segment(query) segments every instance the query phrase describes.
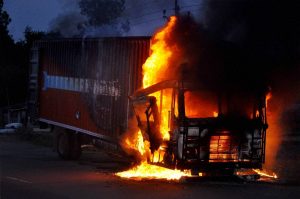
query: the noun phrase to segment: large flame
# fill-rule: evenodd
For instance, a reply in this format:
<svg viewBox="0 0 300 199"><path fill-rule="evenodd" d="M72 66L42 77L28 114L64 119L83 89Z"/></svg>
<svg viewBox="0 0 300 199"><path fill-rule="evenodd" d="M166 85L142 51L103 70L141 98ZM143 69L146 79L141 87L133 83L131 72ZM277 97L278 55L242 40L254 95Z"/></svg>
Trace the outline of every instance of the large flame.
<svg viewBox="0 0 300 199"><path fill-rule="evenodd" d="M185 176L189 176L191 175L189 171L187 171L173 170L158 166L154 165L151 165L146 162L142 162L141 164L133 168L128 171L120 172L115 175L126 178L141 179L141 178L154 179L159 179L174 180L178 180L182 177Z"/></svg>
<svg viewBox="0 0 300 199"><path fill-rule="evenodd" d="M155 34L151 48L152 53L151 54L143 65L143 88L146 88L163 80L165 80L168 75L166 74L167 70L170 66L169 62L171 57L173 53L177 51L176 46L172 46L168 45L167 41L171 36L173 30L177 20L176 16L172 16L169 21L166 25L162 30ZM171 91L165 91L160 97L161 93L159 92L152 94L157 99L163 98L162 99L163 104L161 105L159 100L157 100L157 104L161 111L160 132L164 140L170 140L169 129L168 117L169 111L169 107L171 103Z"/></svg>
<svg viewBox="0 0 300 199"><path fill-rule="evenodd" d="M177 20L176 16L172 16L166 25L160 31L155 34L151 48L151 54L146 61L143 66L143 88L146 88L150 86L168 78L167 71L170 66L170 60L173 53L178 51L175 46L168 45L167 41L171 36L172 32ZM127 171L117 173L116 175L121 177L139 179L143 178L154 179L158 179L177 180L184 176L188 176L192 175L187 171L185 172L178 170L174 170L149 164L147 162L147 155L150 151L149 148L149 144L144 140L141 132L139 131L136 139L134 139L133 143L127 139L125 144L130 148L134 148L139 151L140 154L143 158L141 164ZM163 140L170 140L169 129L169 112L171 101L171 91L167 89L164 93L158 92L151 95L156 97L158 106L161 111L160 132ZM158 162L162 161L162 157L159 150L150 155L153 162ZM163 149L163 146L159 147Z"/></svg>
<svg viewBox="0 0 300 199"><path fill-rule="evenodd" d="M119 172L115 174L120 177L133 179L138 180L146 178L147 179L157 179L174 180L178 180L182 177L187 176L191 176L191 172L189 171L184 171L168 169L163 167L158 166L149 164L147 162L147 154L150 152L149 147L149 143L146 141L144 141L141 131L138 131L137 135L135 139L131 141L129 139L125 139L125 144L126 144L128 148L134 149L139 152L140 155L143 159L141 163L137 166L127 171ZM156 162L160 161L160 159L158 153L154 153L153 156L154 162Z"/></svg>
<svg viewBox="0 0 300 199"><path fill-rule="evenodd" d="M177 19L175 16L171 16L169 21L166 25L162 30L155 34L151 48L152 53L151 54L147 59L143 66L143 87L145 88L150 86L161 81L161 80L165 79L165 74L169 66L169 60L175 51L174 47L172 47L167 44L167 39L172 36L171 35L173 29L176 23Z"/></svg>

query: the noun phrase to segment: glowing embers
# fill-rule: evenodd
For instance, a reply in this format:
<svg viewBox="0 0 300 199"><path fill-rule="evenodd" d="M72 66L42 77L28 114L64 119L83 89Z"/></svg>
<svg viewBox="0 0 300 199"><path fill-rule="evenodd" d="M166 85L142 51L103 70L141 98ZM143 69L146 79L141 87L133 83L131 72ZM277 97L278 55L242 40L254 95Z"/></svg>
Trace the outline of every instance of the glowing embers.
<svg viewBox="0 0 300 199"><path fill-rule="evenodd" d="M117 173L116 175L125 178L130 178L139 180L142 179L157 179L174 180L178 180L182 177L192 176L191 175L190 171L184 171L168 169L163 167L158 166L149 164L146 162L142 162L141 164L127 171Z"/></svg>
<svg viewBox="0 0 300 199"><path fill-rule="evenodd" d="M273 172L268 170L262 169L238 169L240 170L236 170L235 175L247 181L257 181L270 182L274 182L278 180L278 176Z"/></svg>
<svg viewBox="0 0 300 199"><path fill-rule="evenodd" d="M190 90L192 91L187 91L184 93L185 113L186 117L189 118L201 118L218 117L218 111L217 113L218 107L218 101L217 96L215 93L202 90Z"/></svg>
<svg viewBox="0 0 300 199"><path fill-rule="evenodd" d="M234 136L226 135L217 135L211 136L210 143L210 147L209 162L233 162L238 161L238 143L236 143Z"/></svg>
<svg viewBox="0 0 300 199"><path fill-rule="evenodd" d="M279 177L273 172L269 172L264 170L254 169L252 170L257 173L259 175L263 177L265 177L277 179Z"/></svg>
<svg viewBox="0 0 300 199"><path fill-rule="evenodd" d="M214 117L218 117L219 113L215 111L213 111L213 115Z"/></svg>

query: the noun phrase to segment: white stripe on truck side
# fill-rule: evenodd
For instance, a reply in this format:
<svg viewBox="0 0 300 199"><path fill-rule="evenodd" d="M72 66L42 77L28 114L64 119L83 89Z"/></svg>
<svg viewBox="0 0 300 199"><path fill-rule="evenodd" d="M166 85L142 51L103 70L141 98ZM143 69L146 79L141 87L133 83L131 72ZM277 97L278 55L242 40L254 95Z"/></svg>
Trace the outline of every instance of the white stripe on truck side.
<svg viewBox="0 0 300 199"><path fill-rule="evenodd" d="M87 93L92 93L95 95L109 96L114 97L116 101L121 95L121 86L118 80L109 81L105 80L98 80L82 78L69 77L50 75L48 75L46 71L43 71L44 82L43 89L45 91L50 88L71 91Z"/></svg>

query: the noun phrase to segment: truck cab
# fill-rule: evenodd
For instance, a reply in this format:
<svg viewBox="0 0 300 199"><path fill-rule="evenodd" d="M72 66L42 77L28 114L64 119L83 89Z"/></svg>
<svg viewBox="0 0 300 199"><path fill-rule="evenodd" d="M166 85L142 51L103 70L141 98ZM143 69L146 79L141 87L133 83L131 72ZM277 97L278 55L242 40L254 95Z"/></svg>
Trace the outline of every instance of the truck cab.
<svg viewBox="0 0 300 199"><path fill-rule="evenodd" d="M199 84L186 81L171 80L169 81L164 81L144 89L138 90L131 98L131 100L138 123L144 139L150 143L151 156L148 158L148 162L170 168L185 169L189 169L199 172L222 171L227 170L232 171L236 169L247 168L256 168L261 169L265 159L265 144L267 124L266 111L266 91L253 91L246 89L243 91L231 89L206 88Z"/></svg>

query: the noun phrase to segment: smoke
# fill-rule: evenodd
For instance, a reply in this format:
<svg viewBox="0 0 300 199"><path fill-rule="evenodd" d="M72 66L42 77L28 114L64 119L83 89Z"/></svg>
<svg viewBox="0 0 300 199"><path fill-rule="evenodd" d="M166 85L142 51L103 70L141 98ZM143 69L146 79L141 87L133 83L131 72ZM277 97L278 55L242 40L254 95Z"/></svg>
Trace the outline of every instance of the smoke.
<svg viewBox="0 0 300 199"><path fill-rule="evenodd" d="M276 155L280 145L282 136L287 132L282 125L281 117L288 107L300 99L300 82L298 77L300 60L300 29L299 13L300 3L292 1L287 2L280 0L271 1L267 0L262 1L246 0L239 1L233 0L226 1L214 0L203 0L201 18L201 24L191 17L185 15L180 17L172 32L166 39L168 46L174 50L170 61L170 66L166 72L160 76L168 78L185 78L215 89L237 92L246 92L254 94L265 93L271 88L273 96L269 102L267 117L269 122L269 128L267 134L266 159L266 167L276 169Z"/></svg>
<svg viewBox="0 0 300 199"><path fill-rule="evenodd" d="M130 23L130 31L125 35L131 35L135 36L139 35L146 36L151 36L157 31L157 27L161 27L167 22L167 18L175 14L174 6L175 7L174 1L166 0L152 0L147 2L136 0L126 0L126 5L125 3L126 8L123 17L127 18ZM188 0L182 1L178 0L178 4L180 8L180 13L185 14L189 12L193 15L197 17L197 21L201 20L199 13L202 9L202 5L201 1L197 0Z"/></svg>
<svg viewBox="0 0 300 199"><path fill-rule="evenodd" d="M147 2L136 0L126 0L125 5L126 8L123 17L128 19L130 26L130 31L125 35L139 36L137 35L148 36L152 36L155 31L156 31L157 27L161 27L167 21L163 17L163 10L166 10L166 15L173 14L172 9L173 2L164 0L165 1L157 0L147 1Z"/></svg>
<svg viewBox="0 0 300 199"><path fill-rule="evenodd" d="M58 33L63 37L79 37L83 35L85 26L86 26L87 22L87 20L85 16L81 15L80 10L78 4L79 0L64 0L60 2L62 6L63 13L60 14L51 21L49 25L49 32L53 32Z"/></svg>
<svg viewBox="0 0 300 199"><path fill-rule="evenodd" d="M204 0L204 13L204 26L214 38L228 41L237 45L251 57L256 65L253 67L266 69L271 72L277 69L281 70L285 64L285 70L288 68L293 68L299 61L299 48L300 40L299 36L300 30L300 23L298 19L300 15L298 11L300 7L300 3L295 1L272 0L264 0L260 1L250 0L244 0L240 1L230 0L225 2L217 0Z"/></svg>
<svg viewBox="0 0 300 199"><path fill-rule="evenodd" d="M84 34L84 30L86 25L86 18L79 13L75 11L70 11L70 12L62 14L58 16L51 22L50 23L50 31L59 33L64 37L78 37Z"/></svg>
<svg viewBox="0 0 300 199"><path fill-rule="evenodd" d="M87 17L81 14L81 11L79 5L79 0L64 0L61 1L63 12L51 21L49 25L49 32L59 33L63 37L94 37L117 36L121 36L130 30L129 25L126 20L119 18L111 24L99 26L96 27L89 24Z"/></svg>
<svg viewBox="0 0 300 199"><path fill-rule="evenodd" d="M218 0L203 0L203 26L213 40L222 40L239 49L237 54L230 51L224 53L227 57L231 57L233 69L240 72L235 73L240 77L236 83L240 84L240 79L245 79L259 86L263 84L272 88L272 97L270 101L268 117L269 127L267 136L266 163L267 168L276 167L276 153L280 145L282 137L287 133L287 129L282 126L281 117L288 107L299 100L300 82L298 76L299 72L300 56L300 21L298 20L300 17L300 4L298 1L272 0L263 0L259 1L253 0L243 0L239 1L233 0L222 1Z"/></svg>
<svg viewBox="0 0 300 199"><path fill-rule="evenodd" d="M157 27L163 26L169 16L174 15L174 1L164 0L152 0L147 2L136 0L125 0L125 9L121 16L111 25L107 25L95 28L89 25L87 17L83 16L80 11L79 4L78 4L80 0L65 0L61 1L63 12L53 19L49 25L49 31L61 33L62 37L90 37L113 36L152 36L156 31ZM190 11L194 16L198 16L197 13L202 11L202 4L197 0L187 0L185 1L179 1L179 5L181 9L181 13L186 13ZM197 21L201 21L201 17L197 17Z"/></svg>

